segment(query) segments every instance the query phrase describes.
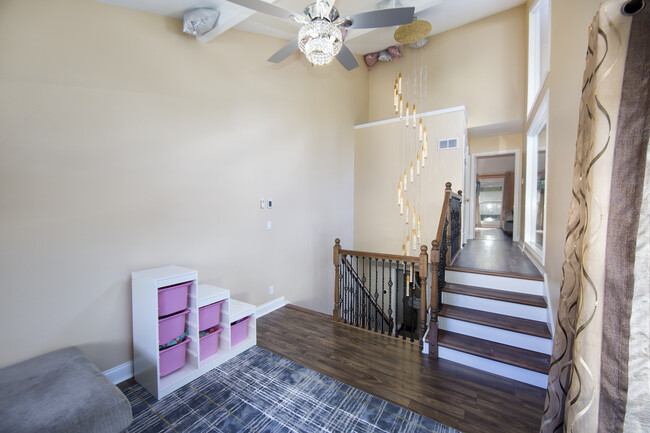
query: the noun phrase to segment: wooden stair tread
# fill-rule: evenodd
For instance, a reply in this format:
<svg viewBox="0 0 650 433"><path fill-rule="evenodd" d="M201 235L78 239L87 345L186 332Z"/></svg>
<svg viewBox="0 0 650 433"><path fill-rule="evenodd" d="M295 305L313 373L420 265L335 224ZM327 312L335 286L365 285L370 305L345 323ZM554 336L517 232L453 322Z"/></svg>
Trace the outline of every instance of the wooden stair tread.
<svg viewBox="0 0 650 433"><path fill-rule="evenodd" d="M453 266L447 266L446 270L451 271L471 273L496 276L509 278L513 278L529 280L538 281L544 281L543 276L539 275L520 274L511 272L493 271L484 269L470 268L451 265Z"/></svg>
<svg viewBox="0 0 650 433"><path fill-rule="evenodd" d="M536 321L477 310L450 305L443 305L439 313L439 316L450 318L511 331L522 333L538 337L550 339L551 335L545 322Z"/></svg>
<svg viewBox="0 0 650 433"><path fill-rule="evenodd" d="M550 366L550 355L536 352L516 347L464 335L443 330L439 330L438 339L439 345L445 347L461 351L473 355L512 365L518 367L544 374L548 374Z"/></svg>
<svg viewBox="0 0 650 433"><path fill-rule="evenodd" d="M448 283L443 289L444 292L454 293L482 298L502 301L537 307L546 308L547 306L545 299L541 296L523 293L499 290Z"/></svg>

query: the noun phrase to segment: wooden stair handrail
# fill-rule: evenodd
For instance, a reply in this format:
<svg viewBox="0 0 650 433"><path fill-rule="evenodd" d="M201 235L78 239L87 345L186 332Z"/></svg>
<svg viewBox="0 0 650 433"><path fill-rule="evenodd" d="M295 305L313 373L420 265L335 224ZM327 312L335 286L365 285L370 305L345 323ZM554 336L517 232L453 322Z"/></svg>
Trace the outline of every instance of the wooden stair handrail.
<svg viewBox="0 0 650 433"><path fill-rule="evenodd" d="M418 263L420 259L419 256L411 256L390 254L367 252L363 251L349 250L345 250L341 249L340 252L341 255L357 256L370 258L374 258L384 260L390 260L404 262Z"/></svg>
<svg viewBox="0 0 650 433"><path fill-rule="evenodd" d="M426 286L428 274L428 267L429 259L427 251L427 246L423 245L420 248L420 256L410 256L378 253L349 250L342 250L340 244L340 239L336 238L333 250L333 261L335 268L335 284L333 320L337 322L341 322L340 309L340 284L339 280L341 260L341 255L358 256L383 260L390 260L398 262L407 262L419 264L420 292L420 300L421 304L419 322L419 346L423 346L426 329L427 311L426 307L427 303L427 293ZM377 303L365 285L361 281L358 275L346 258L346 267L356 274L356 278L382 315L385 321L387 316ZM389 318L391 327L393 322L392 318Z"/></svg>
<svg viewBox="0 0 650 433"><path fill-rule="evenodd" d="M446 182L443 203L436 237L432 242L430 258L432 265L432 269L433 275L431 279L431 313L429 325L429 357L438 358L438 311L440 307L439 302L439 291L443 289L438 285L438 266L441 259L440 254L440 249L445 227L445 222L450 216L450 202L452 198L458 199L462 206L462 192L460 189L456 194L451 190L452 182ZM451 224L447 224L446 242L447 252L444 259L446 264L450 264L458 256L451 257Z"/></svg>

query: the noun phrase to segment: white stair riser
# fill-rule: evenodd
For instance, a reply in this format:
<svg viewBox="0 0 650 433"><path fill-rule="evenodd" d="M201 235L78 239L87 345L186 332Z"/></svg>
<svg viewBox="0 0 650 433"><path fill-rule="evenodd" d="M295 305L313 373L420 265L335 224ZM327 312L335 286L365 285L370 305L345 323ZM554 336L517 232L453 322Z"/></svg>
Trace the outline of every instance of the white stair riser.
<svg viewBox="0 0 650 433"><path fill-rule="evenodd" d="M439 317L439 328L447 331L470 336L481 339L500 343L550 355L552 352L552 340L501 329L444 317Z"/></svg>
<svg viewBox="0 0 650 433"><path fill-rule="evenodd" d="M445 359L451 361L474 368L512 379L545 389L547 388L548 380L548 376L543 374L507 364L491 360L444 347L439 347L439 358Z"/></svg>
<svg viewBox="0 0 650 433"><path fill-rule="evenodd" d="M446 270L445 277L446 282L450 283L508 291L544 296L544 285L542 281L514 278L463 272L452 271Z"/></svg>
<svg viewBox="0 0 650 433"><path fill-rule="evenodd" d="M547 313L546 308L543 308L503 301L482 298L454 293L443 292L443 305L450 305L473 309L504 315L533 320L544 322L547 320Z"/></svg>

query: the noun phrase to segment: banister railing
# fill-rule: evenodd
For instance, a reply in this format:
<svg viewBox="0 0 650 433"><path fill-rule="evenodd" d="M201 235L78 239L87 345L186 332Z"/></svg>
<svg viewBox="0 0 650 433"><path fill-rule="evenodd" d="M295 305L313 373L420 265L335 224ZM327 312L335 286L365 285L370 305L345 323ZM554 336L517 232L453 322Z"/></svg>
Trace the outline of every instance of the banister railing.
<svg viewBox="0 0 650 433"><path fill-rule="evenodd" d="M335 269L335 282L333 320L375 332L413 342L417 339L421 347L426 329L426 288L428 261L427 246L421 246L420 256L405 256L341 249L340 240L336 238L333 250L333 261Z"/></svg>
<svg viewBox="0 0 650 433"><path fill-rule="evenodd" d="M461 233L461 214L462 192L454 193L451 189L452 184L447 181L436 239L432 240L431 258L433 277L431 281L431 298L428 341L429 345L429 356L438 358L438 313L442 305L442 290L446 285L445 277L446 267L452 263L460 251L462 238Z"/></svg>

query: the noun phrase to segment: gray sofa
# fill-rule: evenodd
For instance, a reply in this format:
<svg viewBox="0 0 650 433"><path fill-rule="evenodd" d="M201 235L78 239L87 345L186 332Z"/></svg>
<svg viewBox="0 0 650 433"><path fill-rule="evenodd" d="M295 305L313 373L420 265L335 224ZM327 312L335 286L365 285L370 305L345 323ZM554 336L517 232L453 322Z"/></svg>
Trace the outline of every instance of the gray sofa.
<svg viewBox="0 0 650 433"><path fill-rule="evenodd" d="M77 347L71 347L53 352L0 369L0 432L85 432L121 432L126 430L132 421L132 414L129 402L119 389L108 380L87 358Z"/></svg>

